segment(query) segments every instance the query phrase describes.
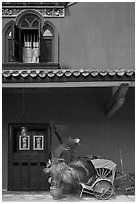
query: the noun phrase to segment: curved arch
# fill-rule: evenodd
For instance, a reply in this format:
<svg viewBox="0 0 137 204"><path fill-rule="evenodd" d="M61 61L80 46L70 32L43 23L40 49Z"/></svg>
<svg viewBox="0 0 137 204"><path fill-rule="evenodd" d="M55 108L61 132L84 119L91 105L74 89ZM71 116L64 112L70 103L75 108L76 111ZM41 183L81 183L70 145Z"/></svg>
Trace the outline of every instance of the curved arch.
<svg viewBox="0 0 137 204"><path fill-rule="evenodd" d="M46 29L50 29L52 33L54 33L55 36L58 36L58 33L56 28L53 23L48 20L47 19L44 23L43 28L43 33Z"/></svg>
<svg viewBox="0 0 137 204"><path fill-rule="evenodd" d="M55 32L53 28L51 26L47 25L45 26L44 27L42 31L42 33L43 35L45 31L48 30L52 33L52 36L55 36Z"/></svg>
<svg viewBox="0 0 137 204"><path fill-rule="evenodd" d="M26 9L28 10L24 10L20 12L17 16L15 21L16 25L19 25L23 18L27 15L33 14L34 15L37 17L37 20L38 18L41 23L41 27L43 27L44 23L44 19L41 13L33 9Z"/></svg>
<svg viewBox="0 0 137 204"><path fill-rule="evenodd" d="M3 28L2 30L3 34L4 37L10 29L11 26L12 28L12 26L15 22L12 20L10 20Z"/></svg>
<svg viewBox="0 0 137 204"><path fill-rule="evenodd" d="M30 24L27 19L26 19L22 20L22 21L20 25L22 27L28 27L29 29L30 25Z"/></svg>
<svg viewBox="0 0 137 204"><path fill-rule="evenodd" d="M38 27L38 20L34 19L31 23L31 27Z"/></svg>

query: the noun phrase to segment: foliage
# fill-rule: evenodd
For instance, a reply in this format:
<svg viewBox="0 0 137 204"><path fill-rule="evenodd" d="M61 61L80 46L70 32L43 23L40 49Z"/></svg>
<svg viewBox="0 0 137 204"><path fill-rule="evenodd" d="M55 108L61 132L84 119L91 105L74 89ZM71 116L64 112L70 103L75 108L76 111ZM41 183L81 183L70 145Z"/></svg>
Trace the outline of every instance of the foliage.
<svg viewBox="0 0 137 204"><path fill-rule="evenodd" d="M51 179L49 179L51 184L51 186L57 187L61 187L62 185L69 184L73 185L77 183L79 184L80 182L80 177L79 173L75 168L75 167L79 167L84 168L88 175L88 171L84 166L84 164L80 161L75 161L70 163L72 164L69 165L65 164L65 162L59 159L55 158L52 159L52 160L48 162L47 167L45 170L46 173L50 173Z"/></svg>
<svg viewBox="0 0 137 204"><path fill-rule="evenodd" d="M69 164L69 166L79 167L83 168L86 172L87 176L89 175L89 171L88 170L85 166L83 162L78 160L79 161L74 161Z"/></svg>

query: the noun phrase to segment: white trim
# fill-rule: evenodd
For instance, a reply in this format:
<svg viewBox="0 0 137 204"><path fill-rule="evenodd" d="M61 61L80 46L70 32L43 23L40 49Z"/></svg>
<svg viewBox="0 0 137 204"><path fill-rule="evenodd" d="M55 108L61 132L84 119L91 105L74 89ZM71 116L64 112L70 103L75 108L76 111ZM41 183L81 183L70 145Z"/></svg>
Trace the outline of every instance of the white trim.
<svg viewBox="0 0 137 204"><path fill-rule="evenodd" d="M122 84L129 84L129 87L135 87L135 82L133 81L108 81L104 82L98 81L100 82L96 81L92 81L94 82L62 82L46 83L3 83L2 86L4 88L23 88L21 87L30 88L54 88L71 87L107 87L120 86Z"/></svg>

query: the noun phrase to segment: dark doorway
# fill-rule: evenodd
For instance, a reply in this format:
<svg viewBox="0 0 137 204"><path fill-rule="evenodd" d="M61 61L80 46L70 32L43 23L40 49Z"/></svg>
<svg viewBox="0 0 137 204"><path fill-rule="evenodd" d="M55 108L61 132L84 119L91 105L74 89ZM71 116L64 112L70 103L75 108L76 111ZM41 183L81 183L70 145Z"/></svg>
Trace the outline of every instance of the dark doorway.
<svg viewBox="0 0 137 204"><path fill-rule="evenodd" d="M19 191L45 191L49 190L48 177L44 173L44 168L46 167L46 163L50 157L50 148L51 144L50 133L50 128L49 124L10 124L9 127L9 156L8 163L9 161L8 168L9 166L8 179L8 190ZM25 129L25 133L23 132Z"/></svg>

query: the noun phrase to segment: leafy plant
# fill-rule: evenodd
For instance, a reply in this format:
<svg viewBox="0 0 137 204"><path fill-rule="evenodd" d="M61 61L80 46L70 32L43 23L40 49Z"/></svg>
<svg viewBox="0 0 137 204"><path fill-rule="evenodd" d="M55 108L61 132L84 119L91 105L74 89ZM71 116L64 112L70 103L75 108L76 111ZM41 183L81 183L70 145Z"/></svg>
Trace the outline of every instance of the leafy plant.
<svg viewBox="0 0 137 204"><path fill-rule="evenodd" d="M50 181L51 187L58 188L67 185L75 186L75 185L80 183L81 177L81 172L76 168L82 168L87 175L89 174L88 170L86 168L83 163L84 162L78 161L74 161L67 165L63 160L57 158L53 158L51 161L50 159L47 165L47 168L45 168L45 172L50 174L49 183Z"/></svg>

